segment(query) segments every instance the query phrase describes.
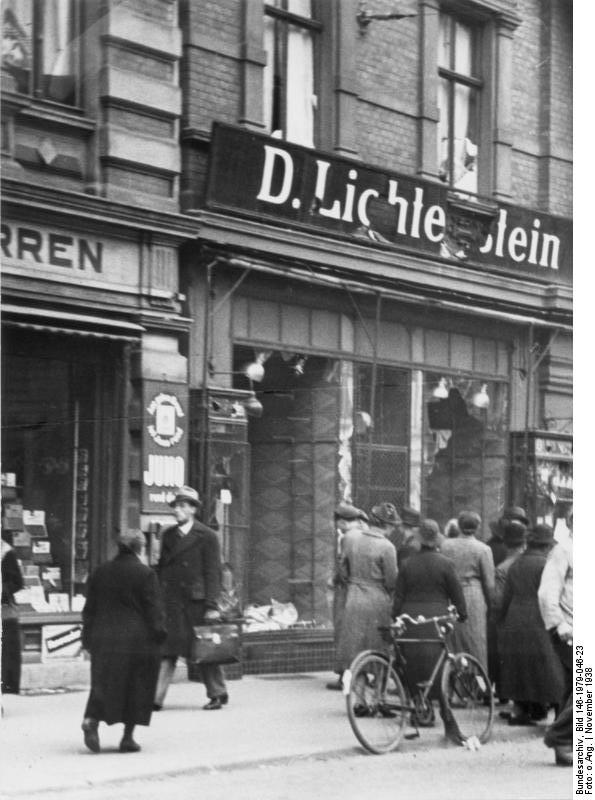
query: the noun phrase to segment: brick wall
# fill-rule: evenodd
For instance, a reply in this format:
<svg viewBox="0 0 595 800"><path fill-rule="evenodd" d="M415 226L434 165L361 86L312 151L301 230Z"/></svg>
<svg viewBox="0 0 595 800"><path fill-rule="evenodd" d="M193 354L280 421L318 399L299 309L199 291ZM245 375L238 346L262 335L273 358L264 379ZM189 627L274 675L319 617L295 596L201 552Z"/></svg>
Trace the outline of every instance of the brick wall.
<svg viewBox="0 0 595 800"><path fill-rule="evenodd" d="M571 216L572 34L570 5L562 0L545 4L540 0L519 0L515 10L522 21L514 33L511 92L512 116L512 202L556 214ZM401 20L373 21L362 35L354 24L353 37L355 72L355 121L357 151L362 161L390 170L414 174L419 165L419 75L421 67L419 17ZM184 93L184 117L182 126L199 132L204 145L189 144L183 158L182 207L196 207L202 192L206 166L204 146L214 119L236 124L241 114L242 49L242 4L237 0L187 0L180 13L185 42L181 76ZM393 9L390 0L378 0L373 12L383 13ZM322 108L321 114L333 114L333 108Z"/></svg>

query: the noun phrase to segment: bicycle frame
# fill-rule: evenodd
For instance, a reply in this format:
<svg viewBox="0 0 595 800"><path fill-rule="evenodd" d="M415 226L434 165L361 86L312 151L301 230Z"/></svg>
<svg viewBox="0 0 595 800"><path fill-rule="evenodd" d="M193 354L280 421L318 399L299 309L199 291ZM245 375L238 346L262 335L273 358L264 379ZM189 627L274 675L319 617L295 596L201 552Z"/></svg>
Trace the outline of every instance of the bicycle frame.
<svg viewBox="0 0 595 800"><path fill-rule="evenodd" d="M418 694L422 702L426 702L440 674L446 660L453 657L452 653L446 640L446 636L456 618L452 613L447 615L428 618L421 617L416 620L405 614L401 615L390 628L391 636L391 651L388 657L389 661L389 669L386 674L385 684L387 682L391 667L395 669L412 704L404 708L405 711L415 711L414 697ZM406 660L401 648L402 644L437 644L441 646L441 650L435 662L429 679L419 683L413 691L404 667ZM413 625L433 623L436 629L436 638L409 638L399 635L406 621ZM383 692L386 692L387 686L383 685ZM441 629L441 625L445 625L445 630Z"/></svg>

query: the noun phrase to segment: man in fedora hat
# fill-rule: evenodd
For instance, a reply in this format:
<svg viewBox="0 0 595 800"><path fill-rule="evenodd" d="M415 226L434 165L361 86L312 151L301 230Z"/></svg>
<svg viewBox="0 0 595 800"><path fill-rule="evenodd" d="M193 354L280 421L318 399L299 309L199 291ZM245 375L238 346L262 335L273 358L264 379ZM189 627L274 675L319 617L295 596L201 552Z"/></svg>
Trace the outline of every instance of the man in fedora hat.
<svg viewBox="0 0 595 800"><path fill-rule="evenodd" d="M194 518L202 505L197 490L183 485L170 503L177 524L165 530L162 537L161 554L156 567L164 597L168 635L163 648L163 655L154 706L155 711L161 709L168 688L174 673L176 661L179 656L190 659L193 636L193 627L221 620L216 600L220 591L220 572L221 564L219 539L217 533ZM201 673L209 701L203 708L207 710L218 710L229 701L221 666L217 664L201 665Z"/></svg>

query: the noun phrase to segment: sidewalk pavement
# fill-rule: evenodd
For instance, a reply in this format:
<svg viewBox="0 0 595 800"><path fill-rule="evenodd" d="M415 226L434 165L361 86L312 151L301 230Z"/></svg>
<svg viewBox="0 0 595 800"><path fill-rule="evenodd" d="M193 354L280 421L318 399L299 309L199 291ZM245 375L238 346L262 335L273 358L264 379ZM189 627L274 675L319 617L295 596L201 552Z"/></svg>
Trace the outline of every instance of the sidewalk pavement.
<svg viewBox="0 0 595 800"><path fill-rule="evenodd" d="M203 684L178 682L171 686L163 710L153 714L150 727L137 727L135 735L143 750L135 754L121 754L117 751L123 727L100 725L101 754L92 754L85 748L80 727L87 694L82 691L24 696L2 695L3 714L0 726L0 798L30 797L54 790L65 790L149 777L236 768L296 760L311 756L352 754L362 752L349 725L342 693L325 690L325 683L333 677L327 673L305 673L301 674L248 676L229 683L230 703L220 711L209 712L201 709L206 700ZM409 751L454 747L444 740L439 717L434 728L422 729L420 739L402 741L401 749ZM504 741L542 736L543 728L510 728L498 717L497 710L492 739Z"/></svg>

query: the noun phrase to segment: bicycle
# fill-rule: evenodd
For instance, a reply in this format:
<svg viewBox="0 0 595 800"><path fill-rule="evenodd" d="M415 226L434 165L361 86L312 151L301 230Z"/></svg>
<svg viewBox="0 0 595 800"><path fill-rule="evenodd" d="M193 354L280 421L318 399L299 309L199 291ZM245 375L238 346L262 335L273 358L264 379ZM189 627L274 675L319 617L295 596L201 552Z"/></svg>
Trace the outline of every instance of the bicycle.
<svg viewBox="0 0 595 800"><path fill-rule="evenodd" d="M416 731L409 739L419 735L418 727L428 726L433 720L433 709L430 695L438 680L442 707L447 708L464 741L474 737L482 744L488 740L492 728L494 713L493 690L485 669L475 657L466 653L452 653L448 643L448 634L452 631L457 617L455 609L451 607L447 615L414 619L407 614L400 615L390 627L380 629L385 635L390 646L388 654L370 650L357 654L344 678L344 683L349 721L357 739L370 753L381 754L395 750L401 742L408 719ZM402 646L409 644L418 645L432 643L439 645L440 650L428 680L418 681L412 687ZM428 624L436 630L433 638L406 638L407 625L417 625Z"/></svg>

